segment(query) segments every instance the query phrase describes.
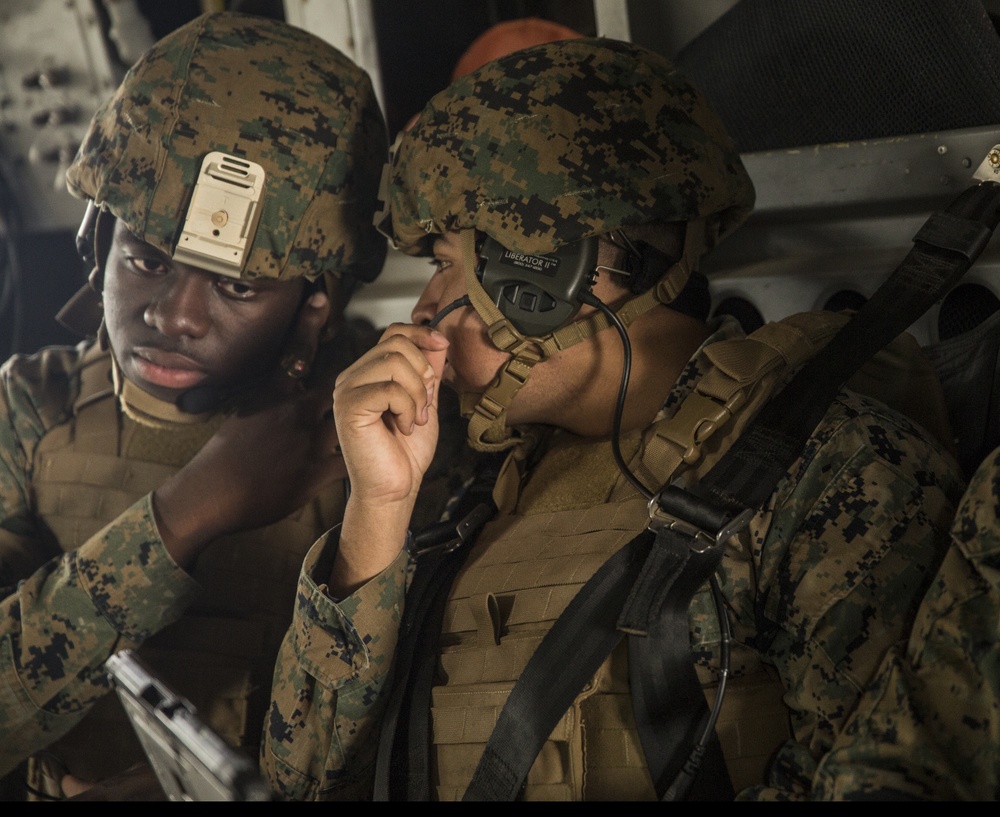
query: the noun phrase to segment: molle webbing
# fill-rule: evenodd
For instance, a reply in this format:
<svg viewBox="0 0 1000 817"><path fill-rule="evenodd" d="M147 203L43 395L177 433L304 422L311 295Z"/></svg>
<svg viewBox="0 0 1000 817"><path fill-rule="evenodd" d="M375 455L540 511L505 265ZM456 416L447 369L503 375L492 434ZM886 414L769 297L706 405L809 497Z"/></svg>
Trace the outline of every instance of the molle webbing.
<svg viewBox="0 0 1000 817"><path fill-rule="evenodd" d="M731 442L794 370L816 353L846 321L846 317L832 313L806 313L765 325L744 339L717 342L706 347L705 352L713 366L683 401L674 416L651 427L643 442L641 460L632 464L636 476L653 491L676 478L682 470L693 469L704 474L728 448Z"/></svg>
<svg viewBox="0 0 1000 817"><path fill-rule="evenodd" d="M504 700L546 631L577 592L583 581L646 524L645 500L635 498L629 502L527 516L504 516L486 526L479 539L490 542L489 549L474 549L451 590L442 629L440 667L445 683L433 689L431 731L436 756L437 796L446 800L462 796ZM584 784L586 731L578 705L561 720L559 729L541 753L528 782L525 800L555 796L576 800ZM582 699L598 692L611 694L610 684L602 682L585 692ZM632 770L641 779L645 767L640 765ZM482 593L480 587L490 587L491 593Z"/></svg>

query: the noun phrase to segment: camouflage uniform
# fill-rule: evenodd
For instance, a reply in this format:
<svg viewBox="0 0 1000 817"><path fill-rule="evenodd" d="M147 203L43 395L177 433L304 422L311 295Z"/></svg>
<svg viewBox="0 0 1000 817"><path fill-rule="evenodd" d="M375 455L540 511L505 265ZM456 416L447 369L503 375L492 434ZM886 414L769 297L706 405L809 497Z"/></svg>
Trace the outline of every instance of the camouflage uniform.
<svg viewBox="0 0 1000 817"><path fill-rule="evenodd" d="M658 225L685 223L682 258L654 266L660 278L637 287L616 313L624 324L680 293L703 252L743 221L752 206L753 190L733 143L698 91L662 57L628 43L580 39L524 49L462 78L431 100L400 144L388 175L382 228L402 251L426 255L435 236L458 230L469 296L494 345L512 355L484 394L463 395L472 445L487 451L512 448L493 493L501 512L479 535L449 594L432 698L430 763L432 797L461 797L506 695L544 633L603 560L649 523L646 498L619 472L609 440L576 437L562 429L508 427L504 413L536 362L602 330L601 317L581 318L540 337L526 337L497 307L475 273L475 230L519 253L541 255L592 236L610 236L614 243L656 246ZM808 769L827 753L887 649L907 635L918 603L945 551L950 521L964 485L955 459L912 422L881 403L844 389L750 527L729 541L718 576L733 631L733 687L778 679L765 707L729 722L721 741L736 785L764 784L764 759L751 757L738 745L767 731L768 753L790 735L782 754ZM261 761L279 795L295 799L353 798L370 795L380 714L404 600L407 566L404 556L345 600L331 600L323 584L336 542L319 542L304 563L293 623L279 657ZM648 799L655 795L632 718L625 661L613 652L551 736L528 776L524 799ZM631 467L655 462L659 430L706 381L756 353L734 322L724 320L690 360L650 427L622 435L621 448ZM719 665L720 626L708 587L696 595L689 612L692 649L702 683L711 688ZM674 477L649 466L644 483L655 491ZM706 459L684 475L695 480L709 467Z"/></svg>
<svg viewBox="0 0 1000 817"><path fill-rule="evenodd" d="M138 743L107 686L102 662L116 649L136 648L173 683L177 683L219 731L236 744L257 745L263 703L246 704L252 689L267 685L280 638L288 622L300 557L321 532L339 520L344 500L344 485L337 483L281 524L221 539L188 576L168 556L154 520L149 488L179 467L217 429L219 417L173 429L149 428L122 414L110 386L110 360L86 342L75 348L52 347L32 356L15 356L0 369L3 389L0 404L0 560L7 579L28 577L3 594L3 687L0 696L0 767L5 773L30 753L46 747L81 778L105 777L140 758ZM72 448L58 443L61 436L82 438L92 411L109 433L99 436L102 451L82 452L90 467L79 472ZM103 396L81 393L81 369L92 371L105 385ZM31 570L54 551L68 553ZM72 728L70 743L62 738Z"/></svg>
<svg viewBox="0 0 1000 817"><path fill-rule="evenodd" d="M93 341L12 359L4 366L0 413L0 575L7 588L1 637L4 681L0 698L0 774L62 736L86 715L87 721L58 744L79 763L68 770L89 779L114 773L142 758L129 725L120 715L112 729L92 721L104 706L118 708L106 685L103 662L114 651L143 644L140 654L155 646L160 660L151 662L200 712L230 740L256 749L274 657L290 618L296 578L306 548L341 518L345 484L337 482L278 525L226 537L200 556L192 578L179 569L167 554L152 515L150 492L190 459L219 427L229 407L221 403L196 416L154 399L123 378L113 354ZM384 122L367 75L336 49L311 34L276 21L235 13L204 14L162 39L137 61L112 97L98 110L66 178L70 191L117 220L143 241L178 259L187 212L214 202L211 234L236 244L227 228L245 229L244 257L215 268L187 255L183 262L236 278L309 279L335 292L334 279L372 280L384 261L385 243L371 225L380 173L388 148ZM195 187L206 157L219 152L250 168L261 197L243 225L231 189L213 200L210 186ZM80 451L82 425L98 408L105 422L90 452ZM332 357L350 361L358 349L327 332ZM51 476L68 458L81 466L79 481ZM97 274L108 247L96 246ZM98 372L95 392L87 384L90 371ZM339 320L339 296L330 317Z"/></svg>
<svg viewBox="0 0 1000 817"><path fill-rule="evenodd" d="M803 454L744 534L731 542L719 581L729 606L735 642L733 665L736 677L756 671L762 663L774 668L780 677L794 741L784 752L811 765L825 754L886 649L906 635L916 605L946 546L947 528L963 486L955 461L906 419L874 402L845 390L827 414ZM273 703L265 735L262 762L279 794L290 799L358 798L369 791L382 690L386 682L403 603L406 557L339 604L323 588L330 543L319 542L307 558L300 581L293 624L277 662ZM691 609L692 644L703 673L718 665L718 626L709 592L698 594ZM488 560L493 536L520 517L559 510L567 500L552 497L561 487L551 483L530 499L535 510L512 509L480 534L463 573ZM617 473L607 442L596 453L592 442L567 436L546 456L565 462L587 461L586 482L601 481L594 475ZM692 359L663 408L662 416L670 416L710 367L703 349ZM510 594L513 589L497 576L477 588L479 593ZM740 337L738 327L727 321L706 344ZM524 552L538 552L556 541L555 533L523 543ZM615 800L652 795L650 787L613 791ZM625 531L641 529L647 519L641 511L628 521L616 520ZM576 561L566 560L574 584L587 580ZM547 628L563 607L556 602L539 626ZM483 744L463 746L473 763ZM552 471L543 456L530 473ZM571 798L586 798L586 788L571 792ZM547 583L559 584L559 576L546 576ZM573 495L581 489L577 473ZM589 497L596 505L607 497Z"/></svg>
<svg viewBox="0 0 1000 817"><path fill-rule="evenodd" d="M1000 450L994 451L978 468L960 505L952 531L952 544L921 606L908 641L890 651L856 711L815 774L814 797L830 799L915 799L993 801L1000 799L1000 572Z"/></svg>

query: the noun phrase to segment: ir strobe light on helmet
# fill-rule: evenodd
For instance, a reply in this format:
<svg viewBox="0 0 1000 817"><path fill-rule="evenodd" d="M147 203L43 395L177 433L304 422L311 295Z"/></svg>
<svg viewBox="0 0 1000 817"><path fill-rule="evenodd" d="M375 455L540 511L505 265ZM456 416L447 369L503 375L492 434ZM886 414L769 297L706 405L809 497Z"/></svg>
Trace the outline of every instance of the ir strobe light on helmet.
<svg viewBox="0 0 1000 817"><path fill-rule="evenodd" d="M506 248L487 236L480 250L479 277L483 287L501 312L522 335L539 337L551 333L569 321L581 305L578 294L591 286L597 262L598 238L590 238L560 247L552 254L530 255Z"/></svg>
<svg viewBox="0 0 1000 817"><path fill-rule="evenodd" d="M175 260L231 277L240 278L248 248L252 243L260 213L260 205L265 179L264 169L257 163L216 151L208 154L203 161L174 255Z"/></svg>

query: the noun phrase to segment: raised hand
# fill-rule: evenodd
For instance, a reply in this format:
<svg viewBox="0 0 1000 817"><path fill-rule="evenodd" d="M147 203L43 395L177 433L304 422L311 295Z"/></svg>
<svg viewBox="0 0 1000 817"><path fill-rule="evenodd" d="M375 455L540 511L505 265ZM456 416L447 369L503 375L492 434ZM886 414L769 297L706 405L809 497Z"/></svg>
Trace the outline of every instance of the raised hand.
<svg viewBox="0 0 1000 817"><path fill-rule="evenodd" d="M339 375L334 393L334 408L338 435L352 488L330 587L346 593L386 567L400 551L423 477L432 460L438 439L438 397L448 341L439 332L422 326L392 324L377 345Z"/></svg>

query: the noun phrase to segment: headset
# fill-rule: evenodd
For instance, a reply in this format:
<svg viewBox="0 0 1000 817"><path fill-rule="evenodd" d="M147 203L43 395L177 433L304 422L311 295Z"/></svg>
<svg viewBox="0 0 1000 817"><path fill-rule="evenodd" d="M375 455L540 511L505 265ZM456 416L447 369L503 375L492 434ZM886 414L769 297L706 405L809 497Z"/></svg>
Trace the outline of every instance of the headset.
<svg viewBox="0 0 1000 817"><path fill-rule="evenodd" d="M592 288L596 276L599 238L591 237L560 247L552 253L537 255L521 253L506 247L487 235L477 243L478 260L476 275L485 290L504 317L524 336L544 337L570 321ZM631 240L616 230L609 238L626 251L624 269L614 270L623 276L630 292L639 295L657 282L672 261L667 255L646 242ZM672 309L706 321L712 303L707 280L701 273L693 272L681 293L668 306ZM462 306L472 306L469 297L463 296L440 310L428 324L433 328L449 313Z"/></svg>
<svg viewBox="0 0 1000 817"><path fill-rule="evenodd" d="M593 237L562 246L550 254L530 255L509 249L487 236L479 249L479 260L476 273L484 289L502 314L522 335L538 337L548 335L568 322L581 306L580 293L590 291L595 279L598 251L598 239Z"/></svg>

